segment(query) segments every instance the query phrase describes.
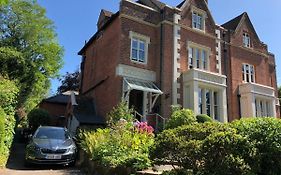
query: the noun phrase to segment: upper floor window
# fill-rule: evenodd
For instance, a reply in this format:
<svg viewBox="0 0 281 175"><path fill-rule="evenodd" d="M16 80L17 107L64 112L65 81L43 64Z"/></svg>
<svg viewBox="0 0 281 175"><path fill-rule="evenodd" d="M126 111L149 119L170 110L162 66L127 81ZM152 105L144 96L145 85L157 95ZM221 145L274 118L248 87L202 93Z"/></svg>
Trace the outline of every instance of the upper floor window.
<svg viewBox="0 0 281 175"><path fill-rule="evenodd" d="M130 57L131 61L132 61L145 64L147 63L148 55L148 45L150 42L150 38L146 36L130 31L131 45L131 50Z"/></svg>
<svg viewBox="0 0 281 175"><path fill-rule="evenodd" d="M255 81L255 75L254 66L252 65L247 64L243 64L242 67L242 78L244 82L250 82L254 83Z"/></svg>
<svg viewBox="0 0 281 175"><path fill-rule="evenodd" d="M203 14L197 12L193 12L192 15L192 27L200 30L204 30L204 19Z"/></svg>
<svg viewBox="0 0 281 175"><path fill-rule="evenodd" d="M188 62L189 68L196 68L206 70L210 69L209 68L209 61L208 56L209 58L209 53L207 49L202 48L194 46L189 46L189 51L188 49L189 55Z"/></svg>
<svg viewBox="0 0 281 175"><path fill-rule="evenodd" d="M251 46L251 40L249 34L245 33L243 35L243 46L246 47L250 48Z"/></svg>

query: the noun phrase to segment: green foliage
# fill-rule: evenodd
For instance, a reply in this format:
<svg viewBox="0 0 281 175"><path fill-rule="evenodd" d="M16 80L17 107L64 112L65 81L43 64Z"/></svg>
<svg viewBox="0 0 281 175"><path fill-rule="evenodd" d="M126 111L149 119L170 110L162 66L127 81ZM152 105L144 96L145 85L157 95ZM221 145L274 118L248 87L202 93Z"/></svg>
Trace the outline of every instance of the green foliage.
<svg viewBox="0 0 281 175"><path fill-rule="evenodd" d="M173 169L175 170L167 171L163 172L162 175L193 175L192 171L183 169Z"/></svg>
<svg viewBox="0 0 281 175"><path fill-rule="evenodd" d="M186 169L192 169L195 171L199 170L203 164L204 158L203 160L204 155L202 152L202 146L205 139L212 134L220 131L223 132L230 130L229 128L224 125L220 123L214 123L207 122L202 124L196 123L191 124L193 125L186 125L173 129L164 130L163 132L158 135L155 141L155 146L153 151L151 155L153 159L155 159L157 163L162 164L169 163L173 162L181 167L183 167Z"/></svg>
<svg viewBox="0 0 281 175"><path fill-rule="evenodd" d="M50 117L49 113L45 110L41 109L34 109L28 114L27 118L28 116L28 123L30 128L34 131L41 125L44 126L49 125L50 121Z"/></svg>
<svg viewBox="0 0 281 175"><path fill-rule="evenodd" d="M236 129L229 129L228 131L220 132L215 132L208 136L202 143L201 155L203 155L203 160L204 166L200 167L199 172L206 175L235 175L237 174L242 175L246 175L253 174L251 167L249 163L253 161L252 157L255 152L253 151L255 150L252 144L244 137L236 133Z"/></svg>
<svg viewBox="0 0 281 175"><path fill-rule="evenodd" d="M72 90L74 91L78 91L79 89L79 85L80 81L79 77L80 73L78 69L77 71L76 71L72 73L67 72L62 78L60 78L61 85L58 87L57 92L57 93L61 93Z"/></svg>
<svg viewBox="0 0 281 175"><path fill-rule="evenodd" d="M58 72L62 65L62 49L58 44L54 30L53 24L46 16L46 11L38 5L37 1L29 0L10 0L4 5L0 6L0 19L1 23L0 28L0 61L1 63L0 74L5 75L10 79L18 81L18 85L20 92L18 104L18 108L21 108L28 112L36 106L42 99L48 91L50 86L50 78L57 77Z"/></svg>
<svg viewBox="0 0 281 175"><path fill-rule="evenodd" d="M128 129L125 127L118 127L118 129L98 129L96 132L92 131L88 131L80 132L79 136L80 144L81 148L86 152L91 159L104 167L116 169L121 168L130 168L134 171L147 168L151 165L151 161L149 158L149 152L150 148L154 143L154 136L145 133L141 133L136 130L132 128Z"/></svg>
<svg viewBox="0 0 281 175"><path fill-rule="evenodd" d="M4 167L6 164L8 158L9 152L9 150L5 144L5 137L6 139L5 130L5 121L6 115L3 109L0 106L0 167Z"/></svg>
<svg viewBox="0 0 281 175"><path fill-rule="evenodd" d="M113 126L114 125L122 119L126 120L128 122L132 122L136 119L135 118L133 114L133 109L129 109L127 103L125 102L121 102L115 107L107 114L107 121L109 126Z"/></svg>
<svg viewBox="0 0 281 175"><path fill-rule="evenodd" d="M156 162L161 164L170 163L178 165L185 170L192 169L194 174L207 175L234 175L238 174L245 175L275 175L280 174L281 170L281 120L273 118L252 118L250 119L242 119L229 124L225 124L214 122L208 122L182 126L174 129L166 130L157 136L152 154L152 158L155 158Z"/></svg>
<svg viewBox="0 0 281 175"><path fill-rule="evenodd" d="M213 122L213 119L207 115L205 114L200 114L196 116L196 119L198 123Z"/></svg>
<svg viewBox="0 0 281 175"><path fill-rule="evenodd" d="M14 132L15 122L15 117L14 119L15 112L15 108L17 101L18 88L17 88L16 84L12 81L7 80L0 76L0 167L6 166L5 165L9 155L9 150L12 144Z"/></svg>
<svg viewBox="0 0 281 175"><path fill-rule="evenodd" d="M166 129L170 129L178 127L184 125L194 123L196 122L196 119L194 114L192 110L186 109L181 109L177 107L173 107L172 112L171 118L168 120L165 126Z"/></svg>
<svg viewBox="0 0 281 175"><path fill-rule="evenodd" d="M249 119L243 119L234 122L230 125L234 128L237 129L237 133L247 138L249 142L253 144L256 150L256 152L254 156L254 160L251 166L253 170L256 174L264 174L271 175L280 174L281 170L281 158L280 160L281 154L281 123L280 119L270 118L253 118Z"/></svg>

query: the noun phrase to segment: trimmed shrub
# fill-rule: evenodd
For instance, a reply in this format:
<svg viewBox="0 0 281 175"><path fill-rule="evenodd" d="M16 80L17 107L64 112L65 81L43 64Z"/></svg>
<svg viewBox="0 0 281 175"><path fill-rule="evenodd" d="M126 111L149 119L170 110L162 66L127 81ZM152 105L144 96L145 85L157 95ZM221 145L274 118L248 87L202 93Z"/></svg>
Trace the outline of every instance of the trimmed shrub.
<svg viewBox="0 0 281 175"><path fill-rule="evenodd" d="M196 119L198 123L213 122L215 121L212 119L212 118L205 114L200 114L196 116Z"/></svg>
<svg viewBox="0 0 281 175"><path fill-rule="evenodd" d="M177 107L174 107L172 111L172 114L170 118L167 122L165 126L165 129L171 129L176 128L180 126L189 124L197 122L194 114L192 110L188 109L181 109Z"/></svg>
<svg viewBox="0 0 281 175"><path fill-rule="evenodd" d="M251 174L251 163L253 159L254 151L253 145L244 137L238 134L237 133L236 129L230 127L229 125L216 122L208 122L204 123L195 123L191 125L187 125L172 129L166 130L157 136L154 149L151 155L155 160L155 163L160 164L173 164L177 165L185 170L192 170L194 174L213 175Z"/></svg>
<svg viewBox="0 0 281 175"><path fill-rule="evenodd" d="M281 120L273 118L252 118L248 119L242 119L234 122L230 125L234 128L237 129L237 133L248 139L249 142L253 144L255 148L255 152L254 159L251 166L255 174L262 174L273 175L280 174L281 170L281 158L280 160L281 154Z"/></svg>
<svg viewBox="0 0 281 175"><path fill-rule="evenodd" d="M203 157L202 148L203 142L207 137L213 133L222 132L227 131L231 129L223 124L219 123L211 123L207 122L202 124L194 123L191 125L186 125L173 129L165 130L156 137L154 150L151 155L155 160L157 164L175 163L177 165L186 169L192 169L195 171L199 170L203 164Z"/></svg>
<svg viewBox="0 0 281 175"><path fill-rule="evenodd" d="M203 156L203 161L204 166L200 167L199 174L210 175L246 175L253 174L251 167L249 163L253 160L252 158L254 154L254 148L252 144L244 137L236 133L236 129L229 129L231 130L220 132L215 132L208 136L202 143L201 151Z"/></svg>
<svg viewBox="0 0 281 175"><path fill-rule="evenodd" d="M44 126L45 125L49 125L50 123L50 116L49 114L46 110L42 109L37 108L39 109L34 109L27 115L29 127L30 127L32 131L35 131L40 125Z"/></svg>
<svg viewBox="0 0 281 175"><path fill-rule="evenodd" d="M0 167L4 167L6 164L7 160L9 156L9 151L13 141L14 131L16 121L14 116L15 114L15 108L17 104L17 101L18 89L15 82L5 79L0 75Z"/></svg>

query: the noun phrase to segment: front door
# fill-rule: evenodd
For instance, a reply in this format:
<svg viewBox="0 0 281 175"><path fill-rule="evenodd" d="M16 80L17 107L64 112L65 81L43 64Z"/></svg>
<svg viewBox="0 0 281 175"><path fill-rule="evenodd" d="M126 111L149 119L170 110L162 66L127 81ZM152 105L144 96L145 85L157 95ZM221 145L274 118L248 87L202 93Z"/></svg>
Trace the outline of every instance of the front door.
<svg viewBox="0 0 281 175"><path fill-rule="evenodd" d="M132 90L130 93L129 98L129 108L132 108L140 114L143 115L143 91L136 90ZM140 121L142 120L140 118L139 115L137 119Z"/></svg>

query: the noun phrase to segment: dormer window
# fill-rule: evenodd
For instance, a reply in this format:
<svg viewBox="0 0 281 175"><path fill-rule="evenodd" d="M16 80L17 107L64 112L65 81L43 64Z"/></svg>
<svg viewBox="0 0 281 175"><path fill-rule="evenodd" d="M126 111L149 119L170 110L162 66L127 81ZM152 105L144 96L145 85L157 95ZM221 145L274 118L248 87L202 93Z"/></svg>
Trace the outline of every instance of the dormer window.
<svg viewBox="0 0 281 175"><path fill-rule="evenodd" d="M192 27L196 29L203 30L204 30L204 18L203 14L196 12L192 12Z"/></svg>
<svg viewBox="0 0 281 175"><path fill-rule="evenodd" d="M249 34L245 33L243 35L243 46L246 47L250 48L251 46L251 40Z"/></svg>

